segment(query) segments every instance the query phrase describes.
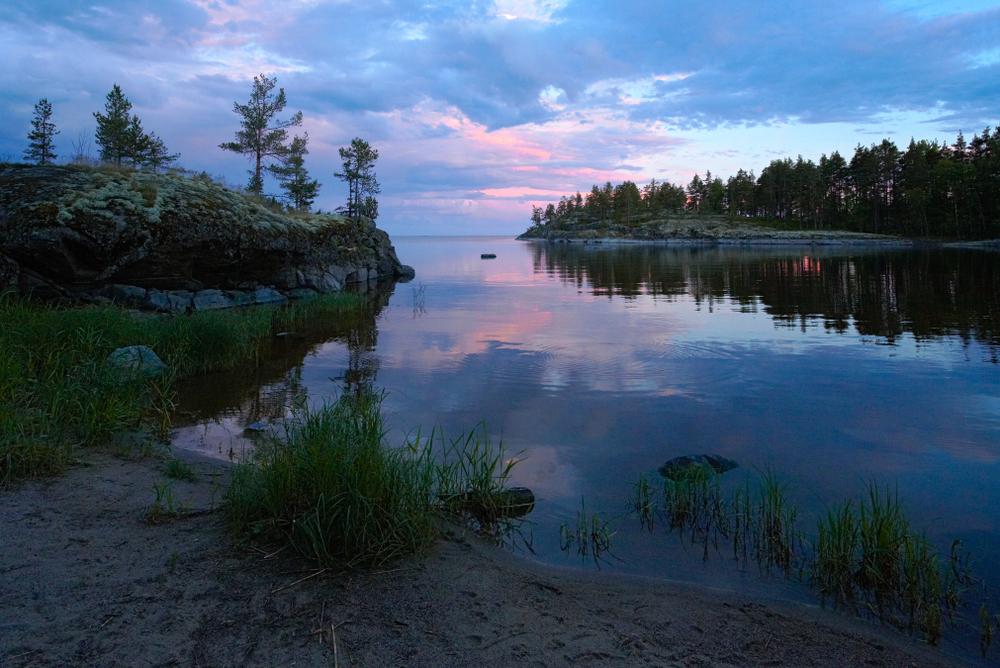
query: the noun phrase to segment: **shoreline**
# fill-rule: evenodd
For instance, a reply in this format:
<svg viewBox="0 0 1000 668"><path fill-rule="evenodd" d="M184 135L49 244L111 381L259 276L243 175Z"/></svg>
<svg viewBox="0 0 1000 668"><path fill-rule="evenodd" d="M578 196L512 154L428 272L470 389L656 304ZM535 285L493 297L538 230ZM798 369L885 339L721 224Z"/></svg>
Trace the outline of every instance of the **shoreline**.
<svg viewBox="0 0 1000 668"><path fill-rule="evenodd" d="M6 579L0 597L8 617L0 623L0 663L11 665L178 663L206 665L276 665L283 664L402 665L536 664L657 665L671 662L720 665L855 665L867 662L894 665L957 665L964 659L926 646L901 633L815 606L752 598L737 592L624 574L597 574L545 565L510 553L455 528L426 555L371 572L319 572L301 559L248 546L234 546L217 510L230 466L187 451L174 451L198 472L197 482L171 481L176 503L187 505L188 515L152 526L144 521L157 484L164 484L162 460L129 460L88 451L83 462L58 477L23 483L0 492L0 525L19 527L0 547L0 571Z"/></svg>
<svg viewBox="0 0 1000 668"><path fill-rule="evenodd" d="M586 245L656 245L686 247L750 246L779 247L823 246L836 247L840 246L894 248L910 248L924 244L912 240L898 239L868 239L834 238L825 239L799 238L780 239L772 238L741 238L693 239L673 238L657 239L621 238L612 237L606 238L554 238L550 239L518 236L515 240L552 244L564 243Z"/></svg>
<svg viewBox="0 0 1000 668"><path fill-rule="evenodd" d="M864 235L857 233L830 233L825 236L747 236L638 238L634 237L585 237L579 236L543 237L519 235L514 240L537 243L554 244L607 245L654 245L684 247L801 247L805 246L904 249L951 249L1000 251L1000 239L992 239L969 241L955 241Z"/></svg>

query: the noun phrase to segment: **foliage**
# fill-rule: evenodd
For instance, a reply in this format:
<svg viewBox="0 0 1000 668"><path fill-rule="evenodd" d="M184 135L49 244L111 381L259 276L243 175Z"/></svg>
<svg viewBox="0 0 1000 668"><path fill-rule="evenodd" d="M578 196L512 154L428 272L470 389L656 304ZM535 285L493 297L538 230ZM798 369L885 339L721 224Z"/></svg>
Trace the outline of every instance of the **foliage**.
<svg viewBox="0 0 1000 668"><path fill-rule="evenodd" d="M912 529L898 496L871 483L866 497L856 504L849 501L831 508L818 522L815 542L811 545L804 540L798 526L798 512L778 478L771 471L760 474L756 485L737 486L728 497L723 493L718 475L704 469L693 469L672 480L665 480L662 499L653 499L647 480L639 479L631 505L644 527L651 530L654 515L663 514L668 529L690 534L692 541L701 541L706 559L711 545L718 549L720 539L730 540L734 558L740 563L752 562L765 569L776 567L788 576L806 573L824 601L832 598L834 605L866 610L899 627L918 632L932 645L940 639L945 620L957 610L962 590L972 584L967 558L962 559L957 541L946 563L925 536Z"/></svg>
<svg viewBox="0 0 1000 668"><path fill-rule="evenodd" d="M494 449L480 430L439 449L434 439L417 440L397 449L386 444L381 411L381 397L369 391L342 396L337 402L317 410L304 409L291 421L283 438L259 446L254 458L237 466L226 497L225 512L234 531L241 536L285 541L305 556L325 565L377 565L425 550L439 534L442 516L451 512L455 489L477 497L501 492L511 465L505 464L501 449Z"/></svg>
<svg viewBox="0 0 1000 668"><path fill-rule="evenodd" d="M346 310L361 309L361 298L351 295L330 295L280 308L263 307L171 317L141 317L116 307L56 308L5 297L0 298L0 404L0 484L27 477L37 477L62 470L78 448L105 444L139 430L163 431L161 422L171 406L173 381L179 377L257 363L271 344L273 333L311 322L340 317ZM121 346L148 344L170 366L172 373L159 378L148 378L114 369L106 361L110 353Z"/></svg>
<svg viewBox="0 0 1000 668"><path fill-rule="evenodd" d="M348 197L345 209L348 217L356 219L360 216L366 216L373 220L377 213L377 204L375 197L381 190L375 174L374 167L380 153L366 141L360 138L355 138L348 147L343 147L338 150L342 161L342 171L334 175L348 184Z"/></svg>
<svg viewBox="0 0 1000 668"><path fill-rule="evenodd" d="M130 165L138 167L149 167L155 171L177 160L179 154L170 154L162 139L154 133L146 134L138 116L130 113L132 105L118 84L114 84L106 97L105 113L94 112L97 127L95 139L100 151L101 160L117 166Z"/></svg>
<svg viewBox="0 0 1000 668"><path fill-rule="evenodd" d="M31 123L32 129L27 136L29 145L24 154L24 159L43 165L53 162L57 156L54 150L54 136L59 133L52 119L52 105L47 99L43 98L34 105L34 113Z"/></svg>
<svg viewBox="0 0 1000 668"><path fill-rule="evenodd" d="M302 112L297 112L285 121L274 118L283 111L286 105L286 97L284 88L279 88L276 94L277 78L261 74L254 77L250 98L246 104L234 103L234 111L240 118L240 129L236 132L235 141L221 143L219 148L249 156L253 160L254 166L249 172L251 178L246 189L260 195L263 191L263 170L267 160L284 160L288 153L287 140L288 128L300 126L302 122Z"/></svg>
<svg viewBox="0 0 1000 668"><path fill-rule="evenodd" d="M532 226L546 225L553 229L612 222L630 225L663 220L682 212L728 216L733 219L765 219L785 223L791 227L933 237L982 238L1000 235L1000 126L967 140L960 134L952 145L912 140L904 151L888 140L867 147L859 145L849 160L837 152L822 156L818 163L801 158L771 161L758 175L741 169L726 181L710 173L694 176L686 187L653 180L641 189L633 183L595 185L589 194L564 197L556 204L532 208Z"/></svg>
<svg viewBox="0 0 1000 668"><path fill-rule="evenodd" d="M268 170L277 178L291 209L298 211L308 211L316 197L318 193L320 185L317 180L309 178L309 174L304 164L304 157L308 152L308 132L300 136L295 136L288 147L285 155L279 164L268 166Z"/></svg>

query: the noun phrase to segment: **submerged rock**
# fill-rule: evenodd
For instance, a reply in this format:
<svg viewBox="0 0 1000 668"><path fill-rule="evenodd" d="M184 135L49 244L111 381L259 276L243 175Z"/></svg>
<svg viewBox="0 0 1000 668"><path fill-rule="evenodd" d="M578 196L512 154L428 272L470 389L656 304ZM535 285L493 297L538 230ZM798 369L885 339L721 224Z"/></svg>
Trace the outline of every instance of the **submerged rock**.
<svg viewBox="0 0 1000 668"><path fill-rule="evenodd" d="M481 521L489 522L504 519L523 517L534 509L535 497L531 489L520 487L511 487L490 495L486 495L475 492L467 492L446 497L442 497L442 502L452 510L469 513Z"/></svg>
<svg viewBox="0 0 1000 668"><path fill-rule="evenodd" d="M683 455L669 460L657 470L665 478L674 480L684 475L694 469L703 469L716 474L722 474L739 466L736 461L714 454Z"/></svg>
<svg viewBox="0 0 1000 668"><path fill-rule="evenodd" d="M166 372L167 366L150 347L142 345L135 345L117 349L108 356L108 363L113 367L149 376L158 376Z"/></svg>
<svg viewBox="0 0 1000 668"><path fill-rule="evenodd" d="M257 421L250 424L245 427L244 431L248 433L264 433L269 432L271 428L269 424L261 421Z"/></svg>

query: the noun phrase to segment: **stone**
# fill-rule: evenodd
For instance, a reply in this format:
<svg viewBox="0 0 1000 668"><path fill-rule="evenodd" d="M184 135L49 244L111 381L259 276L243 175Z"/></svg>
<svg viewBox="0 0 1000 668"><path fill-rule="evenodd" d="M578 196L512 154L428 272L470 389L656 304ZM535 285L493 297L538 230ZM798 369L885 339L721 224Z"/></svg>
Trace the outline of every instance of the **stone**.
<svg viewBox="0 0 1000 668"><path fill-rule="evenodd" d="M525 516L533 510L535 502L535 497L531 489L520 487L514 487L505 489L491 495L486 496L475 492L468 492L441 497L443 504L451 510L468 513L483 522L488 522L506 518L515 518Z"/></svg>
<svg viewBox="0 0 1000 668"><path fill-rule="evenodd" d="M130 305L141 305L146 301L147 295L147 291L143 288L130 285L112 284L105 290L105 295L113 301L121 304Z"/></svg>
<svg viewBox="0 0 1000 668"><path fill-rule="evenodd" d="M253 292L254 304L279 304L284 303L288 300L285 296L272 288L259 288Z"/></svg>
<svg viewBox="0 0 1000 668"><path fill-rule="evenodd" d="M714 454L683 455L669 460L657 470L665 478L675 480L696 469L701 469L714 474L722 474L739 466L736 461Z"/></svg>
<svg viewBox="0 0 1000 668"><path fill-rule="evenodd" d="M314 297L318 295L317 291L309 288L298 288L293 290L289 291L288 296L291 299L300 300Z"/></svg>
<svg viewBox="0 0 1000 668"><path fill-rule="evenodd" d="M145 303L146 307L157 311L171 313L184 313L193 308L192 300L193 294L186 291L172 291L168 292L157 290L148 290Z"/></svg>
<svg viewBox="0 0 1000 668"><path fill-rule="evenodd" d="M496 254L490 253L485 253L481 254L481 259L496 259Z"/></svg>
<svg viewBox="0 0 1000 668"><path fill-rule="evenodd" d="M200 291L194 294L193 301L193 308L197 311L218 310L232 308L234 305L233 301L220 290L214 289Z"/></svg>
<svg viewBox="0 0 1000 668"><path fill-rule="evenodd" d="M396 273L398 278L411 279L415 278L415 269L408 265L400 265Z"/></svg>
<svg viewBox="0 0 1000 668"><path fill-rule="evenodd" d="M269 424L265 422L261 421L255 421L245 427L244 431L248 433L264 433L269 432L271 428Z"/></svg>
<svg viewBox="0 0 1000 668"><path fill-rule="evenodd" d="M239 307L251 305L255 302L252 294L241 290L225 291L226 297L231 301L234 307Z"/></svg>
<svg viewBox="0 0 1000 668"><path fill-rule="evenodd" d="M110 354L107 361L112 366L123 370L148 376L159 376L166 372L167 366L150 347L142 345L135 345L117 349Z"/></svg>

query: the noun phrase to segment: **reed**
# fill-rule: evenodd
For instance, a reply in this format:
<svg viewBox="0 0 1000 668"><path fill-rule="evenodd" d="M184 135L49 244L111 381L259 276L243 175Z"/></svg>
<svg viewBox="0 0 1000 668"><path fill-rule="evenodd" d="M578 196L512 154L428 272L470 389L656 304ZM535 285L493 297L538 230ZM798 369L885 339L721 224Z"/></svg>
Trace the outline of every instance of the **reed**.
<svg viewBox="0 0 1000 668"><path fill-rule="evenodd" d="M358 395L343 395L337 402L315 410L302 409L290 423L284 435L258 447L255 457L236 466L224 503L226 518L237 537L275 540L289 544L301 554L326 566L373 566L423 551L439 536L443 519L456 513L455 495L482 498L502 493L515 461L506 459L500 446L493 446L482 427L456 441L418 438L397 449L386 444L381 409L382 396L366 390Z"/></svg>
<svg viewBox="0 0 1000 668"><path fill-rule="evenodd" d="M354 295L329 295L283 307L262 307L167 317L138 314L113 306L66 308L29 302L8 295L0 297L0 443L0 485L61 471L81 447L112 443L125 434L146 431L163 439L169 432L174 405L173 385L176 378L257 363L273 342L273 334L293 327L312 326L364 310L362 298ZM108 365L106 359L114 349L130 345L148 345L168 364L170 372L154 379L123 372Z"/></svg>
<svg viewBox="0 0 1000 668"><path fill-rule="evenodd" d="M820 520L818 525L815 561L813 569L813 577L824 604L828 596L832 597L835 605L852 604L855 598L855 571L859 550L860 531L856 514L852 503L848 501L833 508Z"/></svg>
<svg viewBox="0 0 1000 668"><path fill-rule="evenodd" d="M605 557L611 554L612 542L615 533L611 527L610 523L599 514L589 512L586 507L585 499L581 497L581 507L576 516L576 523L572 526L563 523L560 527L560 546L563 552L574 548L581 557L591 557L598 566Z"/></svg>

